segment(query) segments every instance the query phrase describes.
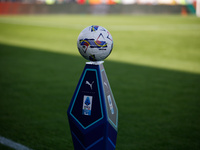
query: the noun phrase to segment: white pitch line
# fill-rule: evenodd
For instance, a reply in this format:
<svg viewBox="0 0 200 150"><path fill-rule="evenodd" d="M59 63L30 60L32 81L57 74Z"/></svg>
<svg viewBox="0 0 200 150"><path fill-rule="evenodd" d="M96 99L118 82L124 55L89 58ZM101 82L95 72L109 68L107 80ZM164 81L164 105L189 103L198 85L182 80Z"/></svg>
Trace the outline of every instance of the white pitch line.
<svg viewBox="0 0 200 150"><path fill-rule="evenodd" d="M16 150L33 150L21 144L15 142L11 140L4 137L0 136L0 143L11 148L12 148Z"/></svg>

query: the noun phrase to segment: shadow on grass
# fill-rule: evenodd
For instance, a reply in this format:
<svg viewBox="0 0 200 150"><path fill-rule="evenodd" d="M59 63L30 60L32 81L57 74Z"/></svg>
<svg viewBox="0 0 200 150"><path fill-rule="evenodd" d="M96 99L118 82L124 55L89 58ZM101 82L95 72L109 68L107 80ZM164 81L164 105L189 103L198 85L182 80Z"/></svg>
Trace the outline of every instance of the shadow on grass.
<svg viewBox="0 0 200 150"><path fill-rule="evenodd" d="M69 150L73 150L73 146L67 118L66 112L74 91L84 67L85 61L82 57L41 51L33 49L0 44L0 131L0 135L13 140L36 150L61 150L65 149ZM191 149L196 150L200 148L199 140L200 134L200 75L189 73L136 65L132 65L124 63L114 62L106 60L104 64L119 110L119 128L117 146L117 150L130 150L134 149L141 150L176 149L186 150Z"/></svg>

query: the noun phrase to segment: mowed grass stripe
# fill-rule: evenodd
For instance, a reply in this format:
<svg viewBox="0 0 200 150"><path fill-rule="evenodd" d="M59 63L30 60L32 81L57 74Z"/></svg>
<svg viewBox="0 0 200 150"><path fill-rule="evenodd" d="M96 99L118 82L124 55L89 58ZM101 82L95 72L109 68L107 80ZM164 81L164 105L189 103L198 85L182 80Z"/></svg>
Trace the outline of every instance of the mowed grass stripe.
<svg viewBox="0 0 200 150"><path fill-rule="evenodd" d="M164 24L156 25L127 25L124 24L120 25L107 25L109 30L118 31L142 31L167 30L200 30L200 24L175 24L177 25L172 24L168 24L162 25ZM79 24L75 25L65 24L59 24L55 22L38 21L36 20L22 21L15 19L13 21L12 17L11 19L5 18L0 18L0 23L12 24L17 25L24 25L33 26L44 27L61 28L75 29L80 30L86 27L86 26ZM93 25L92 23L91 25Z"/></svg>
<svg viewBox="0 0 200 150"><path fill-rule="evenodd" d="M0 17L1 21L15 22L20 24L1 23L0 33L0 42L29 48L30 47L41 50L50 51L80 56L76 46L77 38L83 28L92 24L96 24L106 27L111 33L114 40L114 47L113 51L107 60L110 60L124 62L131 64L136 64L183 71L196 73L200 73L200 55L199 50L200 44L199 40L200 36L200 31L199 27L200 23L199 19L193 16L184 17L178 16L122 16L107 16L75 15L67 15L55 16L49 15L51 16L16 16Z"/></svg>

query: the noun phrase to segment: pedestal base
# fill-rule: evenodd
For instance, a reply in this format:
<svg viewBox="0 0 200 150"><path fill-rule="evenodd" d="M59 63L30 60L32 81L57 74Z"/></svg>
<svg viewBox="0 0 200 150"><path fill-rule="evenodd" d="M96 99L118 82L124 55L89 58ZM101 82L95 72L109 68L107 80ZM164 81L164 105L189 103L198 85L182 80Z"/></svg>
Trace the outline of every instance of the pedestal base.
<svg viewBox="0 0 200 150"><path fill-rule="evenodd" d="M69 107L67 112L74 146L74 150L115 150L117 137L118 125L118 111L117 106L108 81L105 70L103 66L103 61L98 62L87 62L80 79L73 96Z"/></svg>

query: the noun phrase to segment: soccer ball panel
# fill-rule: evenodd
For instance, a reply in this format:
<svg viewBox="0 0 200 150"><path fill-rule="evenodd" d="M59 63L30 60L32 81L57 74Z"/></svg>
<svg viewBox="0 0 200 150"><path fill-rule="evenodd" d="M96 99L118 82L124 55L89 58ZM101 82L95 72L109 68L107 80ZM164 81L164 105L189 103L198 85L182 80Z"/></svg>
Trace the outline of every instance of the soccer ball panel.
<svg viewBox="0 0 200 150"><path fill-rule="evenodd" d="M90 26L86 28L79 34L79 36L77 42L77 46L79 51L82 56L88 60L93 61L98 61L103 60L111 53L113 46L113 40L111 35L108 30L100 26Z"/></svg>

